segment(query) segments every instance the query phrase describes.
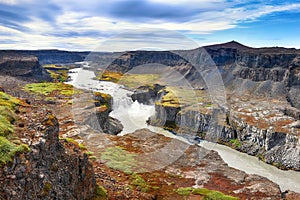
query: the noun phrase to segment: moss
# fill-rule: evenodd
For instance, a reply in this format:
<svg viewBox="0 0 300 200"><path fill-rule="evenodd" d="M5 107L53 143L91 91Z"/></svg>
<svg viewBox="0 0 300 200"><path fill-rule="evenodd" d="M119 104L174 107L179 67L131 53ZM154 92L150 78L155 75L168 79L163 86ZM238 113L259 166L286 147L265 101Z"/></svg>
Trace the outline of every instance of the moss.
<svg viewBox="0 0 300 200"><path fill-rule="evenodd" d="M54 120L57 118L53 115L51 114L47 116L47 118L44 123L46 124L44 125L53 126L54 126Z"/></svg>
<svg viewBox="0 0 300 200"><path fill-rule="evenodd" d="M158 82L159 82L160 75L158 74L128 74L130 73L124 74L118 72L104 71L106 72L101 72L97 77L98 80L116 82L129 88L137 89L138 87L143 86L148 84L152 84Z"/></svg>
<svg viewBox="0 0 300 200"><path fill-rule="evenodd" d="M78 147L79 147L79 143L72 138L65 138L65 141L74 145Z"/></svg>
<svg viewBox="0 0 300 200"><path fill-rule="evenodd" d="M41 94L46 96L51 94L52 92L57 91L58 93L59 94L67 96L71 96L75 94L80 93L80 91L76 89L71 85L66 84L62 83L51 83L47 82L45 83L34 83L25 85L24 90L25 88L25 91Z"/></svg>
<svg viewBox="0 0 300 200"><path fill-rule="evenodd" d="M94 153L90 151L86 151L85 153L87 156L91 156L95 154Z"/></svg>
<svg viewBox="0 0 300 200"><path fill-rule="evenodd" d="M47 182L46 182L43 189L42 194L43 196L47 196L49 193L52 187L51 183Z"/></svg>
<svg viewBox="0 0 300 200"><path fill-rule="evenodd" d="M97 160L97 157L95 156L89 156L89 160L90 159L94 161Z"/></svg>
<svg viewBox="0 0 300 200"><path fill-rule="evenodd" d="M46 97L45 100L48 101L54 101L56 99L53 97Z"/></svg>
<svg viewBox="0 0 300 200"><path fill-rule="evenodd" d="M11 162L14 156L19 153L22 153L30 151L30 148L26 145L25 144L17 145L11 142L7 139L4 137L0 136L0 166L3 164L8 164L6 163Z"/></svg>
<svg viewBox="0 0 300 200"><path fill-rule="evenodd" d="M258 154L257 156L259 160L261 160L265 162L265 159L263 155L262 154Z"/></svg>
<svg viewBox="0 0 300 200"><path fill-rule="evenodd" d="M231 139L230 142L236 149L236 147L240 148L241 147L241 143L237 138L235 139Z"/></svg>
<svg viewBox="0 0 300 200"><path fill-rule="evenodd" d="M93 196L91 200L106 200L108 199L108 195L107 191L104 187L97 185L95 188Z"/></svg>
<svg viewBox="0 0 300 200"><path fill-rule="evenodd" d="M78 145L80 149L85 150L88 148L83 144L79 143L81 144Z"/></svg>
<svg viewBox="0 0 300 200"><path fill-rule="evenodd" d="M177 194L183 196L189 196L193 189L194 188L188 187L184 188L178 188L176 191Z"/></svg>
<svg viewBox="0 0 300 200"><path fill-rule="evenodd" d="M122 73L118 72L104 71L103 73L101 72L97 77L98 80L107 81L116 82L114 83L118 82L123 75Z"/></svg>
<svg viewBox="0 0 300 200"><path fill-rule="evenodd" d="M188 196L191 194L196 195L200 195L204 197L203 199L206 200L238 200L238 198L227 195L224 194L218 191L206 189L207 188L200 188L182 187L184 188L179 188L176 190L177 194L181 195L182 196Z"/></svg>
<svg viewBox="0 0 300 200"><path fill-rule="evenodd" d="M138 189L143 192L148 192L150 188L149 187L148 183L139 175L135 173L134 172L131 176L132 182L131 180L131 185L135 186Z"/></svg>
<svg viewBox="0 0 300 200"><path fill-rule="evenodd" d="M21 104L21 101L16 98L9 95L3 92L0 92L0 165L2 165L12 161L13 157L18 153L21 153L30 151L29 147L25 144L21 144L17 137L13 136L14 130L14 124L16 120L15 117L15 110L16 106Z"/></svg>
<svg viewBox="0 0 300 200"><path fill-rule="evenodd" d="M104 161L106 161L106 165L110 168L118 170L128 174L132 174L133 170L137 168L136 154L134 153L127 152L124 148L117 146L115 147L108 147L101 155L101 159Z"/></svg>
<svg viewBox="0 0 300 200"><path fill-rule="evenodd" d="M16 106L21 104L21 101L16 98L9 95L3 92L0 92L0 136L7 136L13 133L14 132L15 112L15 108Z"/></svg>

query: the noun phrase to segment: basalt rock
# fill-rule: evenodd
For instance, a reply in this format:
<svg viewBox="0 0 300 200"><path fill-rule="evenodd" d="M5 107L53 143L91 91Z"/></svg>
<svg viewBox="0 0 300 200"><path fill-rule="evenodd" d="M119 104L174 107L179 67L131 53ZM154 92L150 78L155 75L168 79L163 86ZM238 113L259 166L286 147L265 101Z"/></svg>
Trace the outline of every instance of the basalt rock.
<svg viewBox="0 0 300 200"><path fill-rule="evenodd" d="M40 140L33 143L30 147L31 151L26 156L16 156L12 164L4 166L0 173L1 188L0 189L0 199L90 199L93 195L94 189L96 184L92 165L88 160L87 154L81 155L78 151L65 149L58 138L59 126L57 119L50 115L44 122L45 129L43 131L44 135Z"/></svg>
<svg viewBox="0 0 300 200"><path fill-rule="evenodd" d="M131 97L133 101L137 101L140 103L142 103L148 105L152 104L156 101L160 100L162 98L163 94L163 92L159 92L166 86L162 86L158 84L153 84L155 85L141 86L131 95Z"/></svg>
<svg viewBox="0 0 300 200"><path fill-rule="evenodd" d="M28 55L13 54L9 52L4 51L0 51L0 74L3 75L13 76L18 77L34 79L36 80L51 81L51 78L47 71L40 66L39 62L37 57Z"/></svg>
<svg viewBox="0 0 300 200"><path fill-rule="evenodd" d="M85 122L85 124L89 125L93 128L97 130L99 130L105 133L110 134L116 135L122 131L123 127L120 121L116 119L109 116L109 114L112 110L112 97L109 95L97 92L94 95L94 101L95 107L92 108L90 114Z"/></svg>
<svg viewBox="0 0 300 200"><path fill-rule="evenodd" d="M282 132L275 132L272 128L262 129L252 125L250 125L236 117L228 117L229 113L223 113L219 110L214 110L210 113L202 113L198 111L187 110L189 111L181 110L177 110L172 107L156 104L155 108L156 112L155 116L149 121L153 125L164 127L171 130L177 134L187 135L189 139L191 136L198 137L211 141L224 143L230 146L234 140L239 141L233 147L241 151L251 155L257 156L268 163L283 169L287 169L300 170L300 151L298 147L299 141L299 136ZM219 119L221 115L224 119ZM295 127L297 126L295 122Z"/></svg>

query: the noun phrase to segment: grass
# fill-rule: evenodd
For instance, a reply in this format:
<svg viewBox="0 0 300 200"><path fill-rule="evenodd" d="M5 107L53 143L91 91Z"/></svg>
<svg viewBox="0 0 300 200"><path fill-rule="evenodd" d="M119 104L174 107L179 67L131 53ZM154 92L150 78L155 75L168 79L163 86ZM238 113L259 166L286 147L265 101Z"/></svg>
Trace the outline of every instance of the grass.
<svg viewBox="0 0 300 200"><path fill-rule="evenodd" d="M239 198L228 195L226 195L221 192L213 190L211 190L204 188L198 188L184 187L182 188L178 188L176 191L178 195L184 196L188 196L191 194L196 195L200 195L204 197L203 199L206 200L239 200L237 199Z"/></svg>
<svg viewBox="0 0 300 200"><path fill-rule="evenodd" d="M110 168L118 170L128 174L132 174L133 170L138 167L137 166L136 155L137 154L128 152L125 150L126 149L119 146L114 146L116 147L108 147L101 155L101 159L104 161L106 161L106 165Z"/></svg>
<svg viewBox="0 0 300 200"><path fill-rule="evenodd" d="M71 85L66 84L62 83L53 83L47 82L45 83L34 83L25 85L24 89L29 92L37 93L40 94L48 96L49 95L55 91L57 91L59 94L67 96L71 96L80 92Z"/></svg>

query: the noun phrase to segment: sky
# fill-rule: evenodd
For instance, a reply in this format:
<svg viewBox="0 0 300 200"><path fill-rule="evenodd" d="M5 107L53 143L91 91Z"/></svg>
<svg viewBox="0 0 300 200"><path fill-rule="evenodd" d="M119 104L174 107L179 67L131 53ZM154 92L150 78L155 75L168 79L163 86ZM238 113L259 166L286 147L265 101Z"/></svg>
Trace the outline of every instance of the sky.
<svg viewBox="0 0 300 200"><path fill-rule="evenodd" d="M278 46L300 48L300 0L253 0L142 0L50 0L46 1L36 0L0 0L0 49L55 49L81 51L91 51L95 50L106 51L117 51L133 49L190 49L200 46L226 42L234 40L246 45L255 47Z"/></svg>

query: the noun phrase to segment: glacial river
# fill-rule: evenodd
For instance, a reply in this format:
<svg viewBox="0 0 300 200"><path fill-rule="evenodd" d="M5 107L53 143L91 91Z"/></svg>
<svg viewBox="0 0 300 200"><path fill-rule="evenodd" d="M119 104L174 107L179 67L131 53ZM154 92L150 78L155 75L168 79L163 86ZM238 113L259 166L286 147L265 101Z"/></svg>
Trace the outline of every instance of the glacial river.
<svg viewBox="0 0 300 200"><path fill-rule="evenodd" d="M132 92L127 90L122 86L111 82L99 81L92 79L95 77L94 72L81 68L77 68L70 71L71 80L67 83L71 84L80 89L87 89L93 91L97 91L109 94L113 97L113 110L109 115L119 120L124 127L123 131L119 134L121 136L139 129L146 128L154 132L164 135L168 137L175 138L188 143L188 142L185 138L179 137L171 133L160 128L147 125L146 120L155 113L154 106L145 105L131 100L130 96ZM217 151L224 161L230 166L243 171L249 174L256 174L267 178L278 184L282 191L291 190L300 193L300 172L292 171L284 171L260 161L255 157L236 151L228 147L206 141L201 141L198 145L210 150Z"/></svg>

